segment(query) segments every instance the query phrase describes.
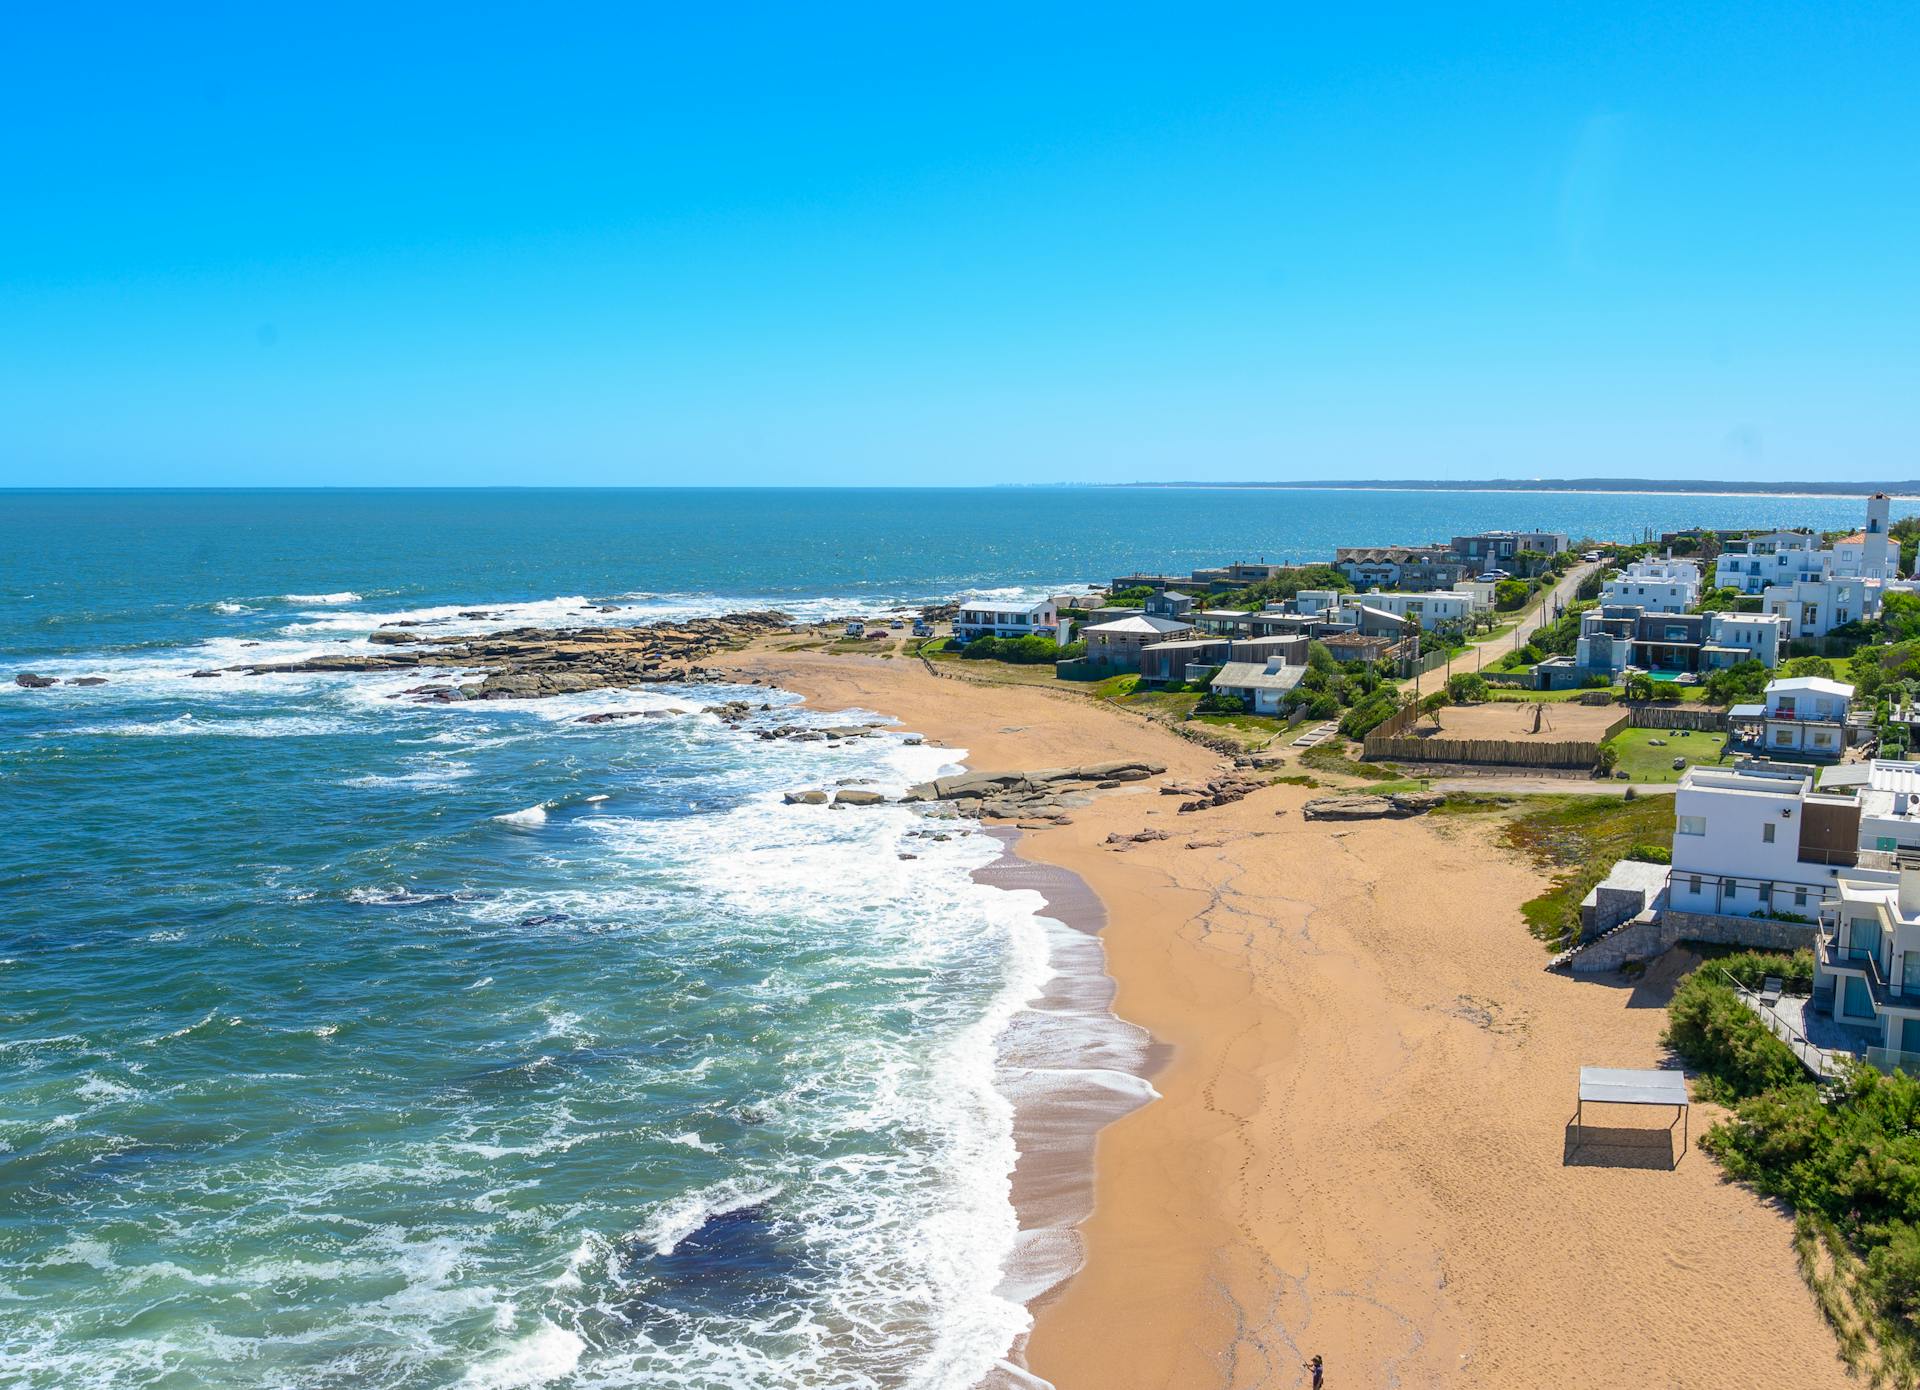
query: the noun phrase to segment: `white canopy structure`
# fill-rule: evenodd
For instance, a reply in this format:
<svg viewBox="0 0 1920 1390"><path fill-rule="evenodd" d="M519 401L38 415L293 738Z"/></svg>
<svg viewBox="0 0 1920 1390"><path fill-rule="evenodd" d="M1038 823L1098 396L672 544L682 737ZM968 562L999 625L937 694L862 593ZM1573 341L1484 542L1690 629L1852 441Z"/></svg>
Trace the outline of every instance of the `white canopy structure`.
<svg viewBox="0 0 1920 1390"><path fill-rule="evenodd" d="M1676 1108L1675 1122L1683 1125L1682 1154L1686 1151L1690 1126L1690 1100L1683 1071L1665 1069L1639 1070L1582 1066L1580 1072L1575 1127L1575 1148L1579 1146L1585 1103L1669 1106Z"/></svg>

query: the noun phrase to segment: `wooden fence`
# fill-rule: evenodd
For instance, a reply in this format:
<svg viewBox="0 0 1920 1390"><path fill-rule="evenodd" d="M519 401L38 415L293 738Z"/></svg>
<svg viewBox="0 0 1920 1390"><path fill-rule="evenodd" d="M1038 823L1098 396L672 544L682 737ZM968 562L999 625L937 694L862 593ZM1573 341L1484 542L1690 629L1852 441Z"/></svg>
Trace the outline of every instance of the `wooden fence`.
<svg viewBox="0 0 1920 1390"><path fill-rule="evenodd" d="M1725 711L1697 707L1636 704L1628 707L1632 727L1641 728L1682 729L1701 731L1724 731L1728 725L1728 717Z"/></svg>
<svg viewBox="0 0 1920 1390"><path fill-rule="evenodd" d="M1413 723L1404 710L1369 734L1363 742L1366 759L1401 762L1420 761L1544 768L1592 768L1599 759L1599 743L1627 727L1631 716L1624 714L1605 730L1600 740L1528 740L1409 737L1402 732Z"/></svg>

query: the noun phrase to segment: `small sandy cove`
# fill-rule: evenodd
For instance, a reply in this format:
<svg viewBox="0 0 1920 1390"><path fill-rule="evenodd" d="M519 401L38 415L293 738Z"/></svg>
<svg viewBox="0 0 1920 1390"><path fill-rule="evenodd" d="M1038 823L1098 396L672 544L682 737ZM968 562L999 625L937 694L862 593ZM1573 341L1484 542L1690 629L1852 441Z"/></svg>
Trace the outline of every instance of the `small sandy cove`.
<svg viewBox="0 0 1920 1390"><path fill-rule="evenodd" d="M1338 825L1303 821L1298 808L1316 791L1275 785L1230 806L1187 814L1150 783L1103 795L1068 826L1027 833L1020 854L1078 872L1104 903L1116 1010L1172 1049L1155 1083L1163 1096L1100 1133L1084 1270L1040 1306L1026 1360L1060 1390L1306 1386L1306 1357L1325 1356L1328 1387L1689 1387L1838 1387L1849 1383L1790 1251L1790 1221L1692 1149L1674 1170L1635 1166L1632 1148L1567 1157L1578 1066L1657 1066L1670 969L1636 986L1549 974L1516 909L1542 882L1477 816ZM931 676L918 660L779 651L777 638L730 658L741 673L798 692L820 707L883 711L985 771L1138 756L1166 762L1170 779L1211 776L1224 761L1152 723L1065 692ZM1156 826L1171 838L1115 851L1105 837ZM1716 1114L1703 1104L1692 1115L1696 1136ZM1664 1121L1624 1110L1620 1126Z"/></svg>

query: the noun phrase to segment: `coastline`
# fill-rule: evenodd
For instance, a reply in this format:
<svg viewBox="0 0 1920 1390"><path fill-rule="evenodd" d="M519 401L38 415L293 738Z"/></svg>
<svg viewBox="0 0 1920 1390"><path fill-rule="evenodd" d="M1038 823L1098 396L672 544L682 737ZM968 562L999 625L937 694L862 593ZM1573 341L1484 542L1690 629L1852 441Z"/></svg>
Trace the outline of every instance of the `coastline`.
<svg viewBox="0 0 1920 1390"><path fill-rule="evenodd" d="M1024 833L1019 857L1075 873L1107 908L1102 943L1117 1013L1168 1049L1156 1100L1105 1125L1094 1140L1093 1210L1077 1229L1085 1265L1030 1306L1036 1321L1020 1352L1034 1379L1067 1390L1089 1386L1303 1386L1306 1355L1325 1354L1332 1384L1720 1386L1848 1384L1832 1339L1793 1263L1790 1222L1693 1151L1676 1167L1571 1158L1563 1147L1571 1080L1579 1064L1659 1065L1669 968L1633 985L1550 976L1517 911L1541 879L1470 817L1329 826L1300 819L1307 788L1275 785L1232 805L1186 815L1139 783L1072 812L1073 824ZM772 650L763 643L728 659L742 675L798 693L818 707L876 709L936 743L967 749L972 767L1030 767L1145 750L1181 780L1217 771L1221 760L1157 727L1055 691L933 678L914 662ZM1115 851L1106 835L1162 828L1168 839Z"/></svg>

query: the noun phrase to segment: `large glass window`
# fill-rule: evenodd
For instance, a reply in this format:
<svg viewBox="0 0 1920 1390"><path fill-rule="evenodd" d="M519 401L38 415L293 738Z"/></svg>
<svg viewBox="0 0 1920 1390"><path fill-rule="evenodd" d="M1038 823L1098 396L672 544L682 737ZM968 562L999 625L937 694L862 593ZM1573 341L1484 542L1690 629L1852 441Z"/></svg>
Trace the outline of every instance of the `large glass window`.
<svg viewBox="0 0 1920 1390"><path fill-rule="evenodd" d="M1683 835L1704 836L1706 832L1706 818L1699 816L1678 816L1677 821L1677 833Z"/></svg>

